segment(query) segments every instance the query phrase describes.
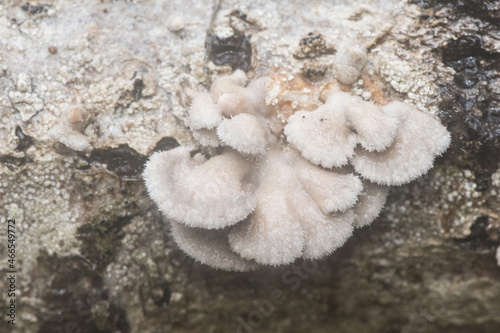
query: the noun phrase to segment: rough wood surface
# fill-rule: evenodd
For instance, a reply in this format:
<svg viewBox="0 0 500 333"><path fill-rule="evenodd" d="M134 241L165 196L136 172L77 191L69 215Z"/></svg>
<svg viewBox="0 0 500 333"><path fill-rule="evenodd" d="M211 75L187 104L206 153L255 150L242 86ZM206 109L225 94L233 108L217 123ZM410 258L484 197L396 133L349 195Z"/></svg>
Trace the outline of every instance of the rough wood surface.
<svg viewBox="0 0 500 333"><path fill-rule="evenodd" d="M413 0L409 1L258 1L225 0L218 3L191 0L105 1L38 1L28 3L6 0L0 1L0 191L2 306L7 306L7 219L16 219L16 326L9 325L3 315L0 332L473 332L500 332L500 198L500 86L499 82L500 60L500 1ZM231 66L245 69L250 77L284 73L303 76L309 85L331 80L335 47L345 40L367 45L372 72L352 87L355 93L381 103L391 99L403 100L439 117L452 133L452 146L427 175L408 185L392 189L384 212L372 225L357 231L345 246L325 260L247 273L227 273L202 266L184 255L171 240L168 224L146 193L141 174L143 164L152 151L181 145L198 149L185 124L190 90L205 91L216 76L230 72ZM78 152L60 143L50 131L64 118L92 147ZM241 32L229 45L219 43L229 25ZM66 115L75 105L83 111Z"/></svg>

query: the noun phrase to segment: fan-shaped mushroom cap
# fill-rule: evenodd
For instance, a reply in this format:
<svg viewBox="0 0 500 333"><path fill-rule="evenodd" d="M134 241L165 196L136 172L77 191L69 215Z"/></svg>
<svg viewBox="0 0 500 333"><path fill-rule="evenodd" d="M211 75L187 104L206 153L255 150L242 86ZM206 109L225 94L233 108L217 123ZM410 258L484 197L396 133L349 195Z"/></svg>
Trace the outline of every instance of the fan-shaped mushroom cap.
<svg viewBox="0 0 500 333"><path fill-rule="evenodd" d="M359 228L363 227L370 224L372 222L377 218L384 206L386 201L389 190L389 187L377 185L366 181L363 183L364 187L362 191L354 208L355 218L354 223L354 227Z"/></svg>
<svg viewBox="0 0 500 333"><path fill-rule="evenodd" d="M383 107L384 112L400 119L400 125L394 143L383 152L369 152L361 148L357 149L356 153L351 162L357 172L366 179L379 184L388 185L398 185L409 182L428 171L432 166L434 158L446 150L450 142L450 136L447 130L436 118L402 102L393 102Z"/></svg>
<svg viewBox="0 0 500 333"><path fill-rule="evenodd" d="M215 80L212 84L210 90L211 93L217 101L224 93L232 93L243 94L244 90L243 86L247 85L248 79L244 71L237 69L232 74L227 76L223 76Z"/></svg>
<svg viewBox="0 0 500 333"><path fill-rule="evenodd" d="M381 108L372 103L364 101L359 97L351 95L347 109L347 119L349 126L356 131L358 140L362 147L369 151L384 151L387 147L391 145L396 135L400 122L398 118L389 115L383 112ZM333 96L341 94L345 95L347 93L337 93Z"/></svg>
<svg viewBox="0 0 500 333"><path fill-rule="evenodd" d="M257 118L252 115L243 113L235 116L230 119L224 119L219 126L217 130L217 135L223 143L233 148L242 153L254 155L259 154L264 154L267 143L266 137L267 137L266 131Z"/></svg>
<svg viewBox="0 0 500 333"><path fill-rule="evenodd" d="M342 174L331 171L324 170L313 165L299 157L300 160L295 164L297 178L301 183L308 195L313 199L315 203L321 210L325 214L337 212L342 212L354 206L357 200L358 195L363 188L361 180L353 174Z"/></svg>
<svg viewBox="0 0 500 333"><path fill-rule="evenodd" d="M233 227L229 234L229 242L232 249L246 259L252 259L261 264L272 265L279 265L291 263L297 258L301 256L304 243L304 237L301 225L291 205L295 188L299 185L290 181L293 177L293 171L290 161L274 152L269 152L261 163L261 168L259 174L259 185L255 192L257 203L255 211L243 222Z"/></svg>
<svg viewBox="0 0 500 333"><path fill-rule="evenodd" d="M255 199L242 181L248 170L247 164L235 153L228 153L214 157L204 163L202 158L190 158L189 150L180 147L171 150L153 154L147 163L144 173L145 182L150 196L166 216L171 219L191 227L201 227L207 229L220 229L234 224L246 218L255 207Z"/></svg>
<svg viewBox="0 0 500 333"><path fill-rule="evenodd" d="M310 196L304 191L296 191L292 198L293 210L300 222L304 235L304 245L302 253L302 257L308 259L316 259L331 253L336 249L344 244L347 239L352 235L354 215L351 210L341 213L331 215L323 213Z"/></svg>
<svg viewBox="0 0 500 333"><path fill-rule="evenodd" d="M356 136L346 124L345 109L341 105L337 106L327 101L328 102L311 112L307 111L298 111L288 118L288 124L283 129L288 141L299 150L304 157L316 165L320 165L327 168L344 166L352 156L357 142Z"/></svg>
<svg viewBox="0 0 500 333"><path fill-rule="evenodd" d="M285 192L280 189L272 189L273 183L266 186L262 186L258 188L255 194L257 198L257 208L246 220L233 227L229 234L229 242L232 250L245 259L252 259L261 264L274 266L278 265L289 264L301 256L304 243L304 237L302 227L295 214L291 214L292 207L290 202L291 194Z"/></svg>
<svg viewBox="0 0 500 333"><path fill-rule="evenodd" d="M229 229L212 230L208 230L200 228L192 228L175 222L171 222L171 229L172 235L177 245L187 254L196 260L202 263L210 266L214 268L230 271L248 271L256 269L260 266L254 262L243 259L237 254L232 251L229 246L227 236Z"/></svg>
<svg viewBox="0 0 500 333"><path fill-rule="evenodd" d="M236 93L224 93L219 97L218 101L218 105L222 114L228 117L237 115L243 113L254 114L255 112L252 103L244 95Z"/></svg>
<svg viewBox="0 0 500 333"><path fill-rule="evenodd" d="M189 114L189 125L191 130L208 129L212 129L218 126L218 125L222 120L222 116L220 111L212 100L212 96L208 93L200 93L195 93L190 109Z"/></svg>

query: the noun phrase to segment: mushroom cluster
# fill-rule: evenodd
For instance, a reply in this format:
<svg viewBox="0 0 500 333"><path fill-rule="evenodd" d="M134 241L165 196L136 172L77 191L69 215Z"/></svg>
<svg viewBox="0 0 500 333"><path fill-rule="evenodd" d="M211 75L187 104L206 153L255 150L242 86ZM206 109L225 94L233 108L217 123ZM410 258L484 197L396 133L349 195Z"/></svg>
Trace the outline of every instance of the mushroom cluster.
<svg viewBox="0 0 500 333"><path fill-rule="evenodd" d="M145 166L144 177L149 194L172 225L172 234L179 247L196 260L219 269L239 271L251 270L263 265L286 265L299 258L314 259L326 256L344 244L355 228L365 226L374 220L384 206L389 186L410 182L430 169L435 157L445 151L450 141L449 133L433 116L401 102L392 102L384 106L379 106L339 89L330 92L324 104L312 111L297 111L288 118L285 126L275 126L277 116L266 103L266 79L262 78L249 83L244 71L238 70L213 82L209 93L195 93L189 115L189 127L200 146L219 147L220 154L207 159L201 154L191 155L188 149L181 147L153 154Z"/></svg>

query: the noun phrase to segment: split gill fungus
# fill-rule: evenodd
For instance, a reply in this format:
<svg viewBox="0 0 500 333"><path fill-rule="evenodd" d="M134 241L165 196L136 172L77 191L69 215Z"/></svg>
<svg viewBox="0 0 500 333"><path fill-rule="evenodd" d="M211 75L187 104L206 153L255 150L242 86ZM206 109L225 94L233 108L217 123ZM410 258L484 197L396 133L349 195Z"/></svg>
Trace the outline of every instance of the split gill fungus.
<svg viewBox="0 0 500 333"><path fill-rule="evenodd" d="M181 147L154 153L148 161L143 175L150 196L170 222L172 234L178 246L197 261L219 269L237 271L253 270L262 265L276 266L289 264L300 258L313 260L327 256L344 244L356 228L368 225L378 216L384 205L390 186L405 184L417 178L432 168L435 157L443 153L450 144L450 134L434 116L397 100L380 106L340 89L340 85L349 85L359 78L366 62L366 51L360 47L341 46L337 52L336 79L340 84L332 85L325 95L322 104L312 110L298 110L280 118L272 108L277 86L269 76L250 81L241 69L213 81L209 92L194 92L189 114L188 125L195 139L202 146L218 148L219 154L208 159L200 153L191 157L189 148Z"/></svg>

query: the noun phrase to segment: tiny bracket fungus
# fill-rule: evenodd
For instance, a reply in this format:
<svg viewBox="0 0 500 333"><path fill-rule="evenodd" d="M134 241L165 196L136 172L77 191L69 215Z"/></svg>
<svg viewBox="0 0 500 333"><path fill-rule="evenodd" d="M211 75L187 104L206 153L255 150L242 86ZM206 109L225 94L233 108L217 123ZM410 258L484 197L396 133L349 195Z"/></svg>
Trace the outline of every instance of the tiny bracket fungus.
<svg viewBox="0 0 500 333"><path fill-rule="evenodd" d="M358 79L366 61L366 50L342 46L339 50L336 77L339 82L327 91L323 104L310 110L294 110L285 117L277 114L269 97L274 88L271 78L260 78L249 83L245 73L238 70L213 82L210 92L195 92L190 109L188 124L193 136L201 146L219 147L220 154L207 159L200 154L191 157L189 149L181 147L153 154L145 167L144 178L150 196L171 223L172 234L178 246L199 262L219 269L241 271L256 269L261 265L287 265L299 258L315 259L327 256L345 243L355 229L369 224L378 216L384 205L390 186L408 183L428 171L432 166L434 158L446 150L450 142L450 134L435 117L397 100L380 107L339 88Z"/></svg>
<svg viewBox="0 0 500 333"><path fill-rule="evenodd" d="M71 106L64 111L59 121L49 132L50 136L66 146L74 150L79 151L89 150L91 147L89 140L82 132L83 129L87 121L88 117L87 111L83 108L79 106Z"/></svg>

